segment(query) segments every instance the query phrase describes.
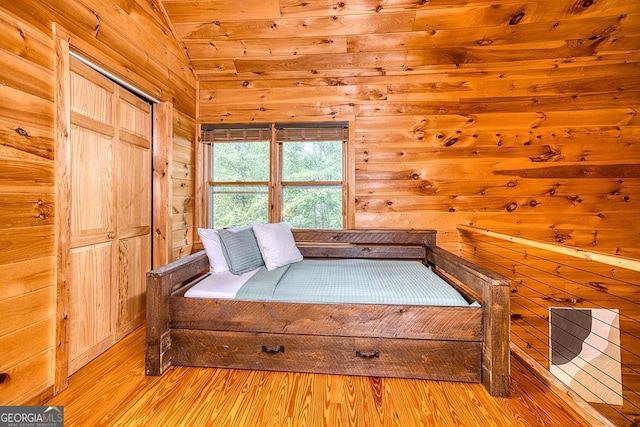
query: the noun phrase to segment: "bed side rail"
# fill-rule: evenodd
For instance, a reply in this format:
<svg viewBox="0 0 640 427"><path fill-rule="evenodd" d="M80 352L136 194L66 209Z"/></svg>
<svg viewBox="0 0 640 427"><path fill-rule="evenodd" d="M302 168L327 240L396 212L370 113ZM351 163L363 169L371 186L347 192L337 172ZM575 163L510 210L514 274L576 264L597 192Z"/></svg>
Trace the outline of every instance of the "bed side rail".
<svg viewBox="0 0 640 427"><path fill-rule="evenodd" d="M153 270L147 273L146 306L147 325L146 332L146 352L145 371L146 375L161 375L170 365L169 350L171 346L170 337L170 319L168 299L176 289L207 272L209 268L209 263L205 251L201 251Z"/></svg>
<svg viewBox="0 0 640 427"><path fill-rule="evenodd" d="M510 280L505 277L485 268L479 266L454 254L436 246L428 246L427 251L427 262L441 269L467 286L480 296L483 309L484 332L485 336L483 342L483 363L482 382L492 396L509 396L510 390Z"/></svg>

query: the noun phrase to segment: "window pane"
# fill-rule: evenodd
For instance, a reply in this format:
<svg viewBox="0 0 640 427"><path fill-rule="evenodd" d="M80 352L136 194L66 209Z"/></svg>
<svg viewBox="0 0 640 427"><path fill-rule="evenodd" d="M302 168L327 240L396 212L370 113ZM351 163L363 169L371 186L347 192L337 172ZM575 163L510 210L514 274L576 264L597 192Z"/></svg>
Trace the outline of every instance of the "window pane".
<svg viewBox="0 0 640 427"><path fill-rule="evenodd" d="M340 141L327 141L323 142L287 142L283 143L283 154L282 165L283 181L342 181L342 149L343 143Z"/></svg>
<svg viewBox="0 0 640 427"><path fill-rule="evenodd" d="M212 144L212 154L211 181L237 182L258 181L269 181L269 142L261 141L259 142L219 143Z"/></svg>
<svg viewBox="0 0 640 427"><path fill-rule="evenodd" d="M341 229L343 225L342 210L342 186L297 186L295 187L284 187L282 200L283 208L283 221L287 222L294 228Z"/></svg>
<svg viewBox="0 0 640 427"><path fill-rule="evenodd" d="M210 201L211 205L211 211L210 226L217 229L226 227L239 226L258 222L263 223L268 222L268 185L238 186L219 186L213 185L211 189Z"/></svg>

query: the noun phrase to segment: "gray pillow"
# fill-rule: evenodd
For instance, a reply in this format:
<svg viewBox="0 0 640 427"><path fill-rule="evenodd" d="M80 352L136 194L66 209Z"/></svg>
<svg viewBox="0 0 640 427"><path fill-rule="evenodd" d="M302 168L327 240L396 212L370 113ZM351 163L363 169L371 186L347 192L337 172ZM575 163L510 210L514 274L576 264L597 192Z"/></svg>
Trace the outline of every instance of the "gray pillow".
<svg viewBox="0 0 640 427"><path fill-rule="evenodd" d="M263 266L264 262L254 233L251 227L231 230L219 230L218 233L222 246L224 255L231 273L239 275Z"/></svg>

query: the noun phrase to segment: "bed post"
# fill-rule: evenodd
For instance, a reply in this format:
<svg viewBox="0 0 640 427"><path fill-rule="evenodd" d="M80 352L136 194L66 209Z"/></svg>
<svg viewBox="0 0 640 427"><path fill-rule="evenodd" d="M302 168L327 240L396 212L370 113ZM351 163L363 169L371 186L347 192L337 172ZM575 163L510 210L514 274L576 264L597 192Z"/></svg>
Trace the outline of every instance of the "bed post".
<svg viewBox="0 0 640 427"><path fill-rule="evenodd" d="M169 309L168 298L171 292L171 288L165 276L158 275L153 271L147 273L147 295L146 306L147 318L146 341L146 352L145 371L146 375L152 375L156 376L161 375L170 365L170 359L167 355L171 345L170 337L169 316Z"/></svg>
<svg viewBox="0 0 640 427"><path fill-rule="evenodd" d="M171 357L170 352L171 346L170 327L171 321L169 300L173 292L182 285L208 272L209 264L205 251L201 251L153 270L147 273L146 306L147 319L146 354L145 371L146 375L161 375L171 364Z"/></svg>
<svg viewBox="0 0 640 427"><path fill-rule="evenodd" d="M510 395L510 280L505 277L462 258L436 246L427 246L427 262L437 266L479 295L483 309L483 318L484 332L482 358L482 383L492 396L501 397L506 397Z"/></svg>
<svg viewBox="0 0 640 427"><path fill-rule="evenodd" d="M492 396L501 397L508 397L510 393L510 282L501 280L493 282L485 282L483 288L484 321L485 335L483 345L482 382Z"/></svg>

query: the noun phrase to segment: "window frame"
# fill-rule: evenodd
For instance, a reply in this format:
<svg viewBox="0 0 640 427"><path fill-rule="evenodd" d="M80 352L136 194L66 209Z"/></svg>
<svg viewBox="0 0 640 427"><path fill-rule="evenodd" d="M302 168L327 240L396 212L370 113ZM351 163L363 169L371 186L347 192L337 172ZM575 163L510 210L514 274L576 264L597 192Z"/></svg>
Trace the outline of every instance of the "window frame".
<svg viewBox="0 0 640 427"><path fill-rule="evenodd" d="M283 211L283 190L288 187L320 187L341 186L342 200L341 213L342 219L341 229L351 228L350 213L352 209L351 196L352 179L351 166L351 127L348 122L319 122L317 123L277 123L261 124L201 125L201 141L205 146L203 151L204 157L204 168L203 175L205 183L202 199L205 205L203 222L205 227L213 227L211 191L214 185L237 186L266 185L268 189L268 222L273 223L282 221ZM278 140L277 131L285 129L341 129L342 153L342 181L283 181L283 147L288 141ZM212 181L212 144L225 143L221 140L214 140L210 137L205 137L205 131L219 130L267 129L268 126L269 132L269 181L248 181L244 182ZM308 138L309 142L335 141L339 139L318 139ZM225 141L228 142L242 142L241 140ZM293 140L290 142L305 142L298 140Z"/></svg>

